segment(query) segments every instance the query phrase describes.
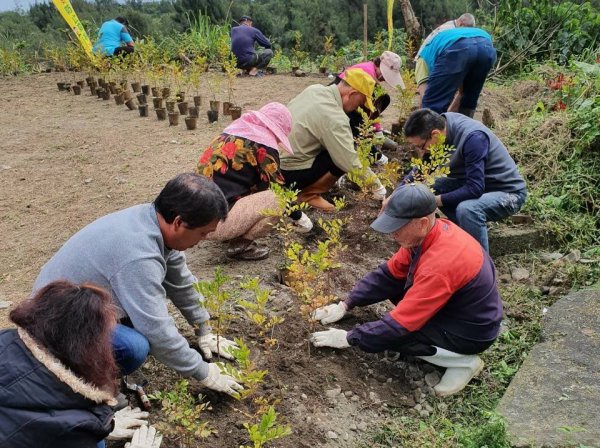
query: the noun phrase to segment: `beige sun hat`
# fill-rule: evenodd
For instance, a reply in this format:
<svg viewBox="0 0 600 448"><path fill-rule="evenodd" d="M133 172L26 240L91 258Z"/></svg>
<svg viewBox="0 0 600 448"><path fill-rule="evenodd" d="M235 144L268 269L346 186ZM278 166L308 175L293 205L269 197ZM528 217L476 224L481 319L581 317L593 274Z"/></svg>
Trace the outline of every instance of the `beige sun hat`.
<svg viewBox="0 0 600 448"><path fill-rule="evenodd" d="M380 57L380 65L379 67L382 73L385 82L393 88L399 86L403 89L405 89L405 85L401 76L400 71L402 64L400 56L390 51L384 51Z"/></svg>

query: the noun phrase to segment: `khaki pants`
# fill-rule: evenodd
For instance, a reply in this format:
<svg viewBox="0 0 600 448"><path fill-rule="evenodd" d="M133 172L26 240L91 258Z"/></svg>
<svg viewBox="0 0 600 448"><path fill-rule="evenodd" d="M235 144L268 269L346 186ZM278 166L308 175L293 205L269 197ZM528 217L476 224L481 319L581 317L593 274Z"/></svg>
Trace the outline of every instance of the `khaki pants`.
<svg viewBox="0 0 600 448"><path fill-rule="evenodd" d="M246 196L238 200L231 209L225 221L220 222L214 232L208 234L207 239L214 241L228 241L240 237L250 240L254 240L267 235L277 221L278 217L265 216L262 212L269 209L274 210L278 208L278 203L275 195L271 190L267 190Z"/></svg>

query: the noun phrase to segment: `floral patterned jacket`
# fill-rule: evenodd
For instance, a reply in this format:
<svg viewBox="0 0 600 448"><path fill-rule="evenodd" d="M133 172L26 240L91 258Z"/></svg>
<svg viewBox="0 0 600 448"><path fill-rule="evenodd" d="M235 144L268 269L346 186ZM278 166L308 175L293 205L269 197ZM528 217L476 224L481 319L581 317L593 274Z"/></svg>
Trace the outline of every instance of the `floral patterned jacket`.
<svg viewBox="0 0 600 448"><path fill-rule="evenodd" d="M213 141L204 151L199 159L196 172L212 179L222 190L231 208L236 201L240 198L256 192L267 190L271 182L283 185L284 179L280 169L279 152L275 149L264 146L250 140L223 133Z"/></svg>

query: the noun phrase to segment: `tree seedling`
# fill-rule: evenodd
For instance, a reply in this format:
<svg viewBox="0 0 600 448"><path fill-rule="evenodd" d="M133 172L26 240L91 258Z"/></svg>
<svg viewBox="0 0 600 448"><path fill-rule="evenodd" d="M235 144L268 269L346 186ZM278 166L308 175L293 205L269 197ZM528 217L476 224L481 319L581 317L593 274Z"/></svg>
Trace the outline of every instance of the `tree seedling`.
<svg viewBox="0 0 600 448"><path fill-rule="evenodd" d="M214 430L210 428L208 422L202 420L201 416L204 411L211 409L209 402L203 402L203 397L200 393L196 398L188 391L189 382L185 379L176 383L175 388L167 392L157 392L149 396L150 399L160 401L166 422L160 422L156 424L157 428L166 435L177 436L184 438L186 446L192 446L194 438L205 438L212 434Z"/></svg>
<svg viewBox="0 0 600 448"><path fill-rule="evenodd" d="M219 347L220 339L226 330L228 323L235 317L232 313L232 308L233 302L232 297L232 293L225 288L226 284L230 283L231 278L223 273L222 267L218 266L215 270L214 279L211 281L199 281L193 284L194 289L204 296L205 300L200 302L200 305L208 311L212 320L216 323L213 329L217 337L217 352L219 352Z"/></svg>

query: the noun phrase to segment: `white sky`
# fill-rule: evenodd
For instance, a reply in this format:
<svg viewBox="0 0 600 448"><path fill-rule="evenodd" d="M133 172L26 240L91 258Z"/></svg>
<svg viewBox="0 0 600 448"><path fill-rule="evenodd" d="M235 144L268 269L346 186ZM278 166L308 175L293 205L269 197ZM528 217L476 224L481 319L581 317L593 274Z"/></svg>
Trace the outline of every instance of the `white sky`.
<svg viewBox="0 0 600 448"><path fill-rule="evenodd" d="M0 12L20 9L27 11L32 4L39 3L51 3L51 0L0 0ZM123 0L117 0L118 2L123 3ZM143 0L146 1L153 1L151 0Z"/></svg>

